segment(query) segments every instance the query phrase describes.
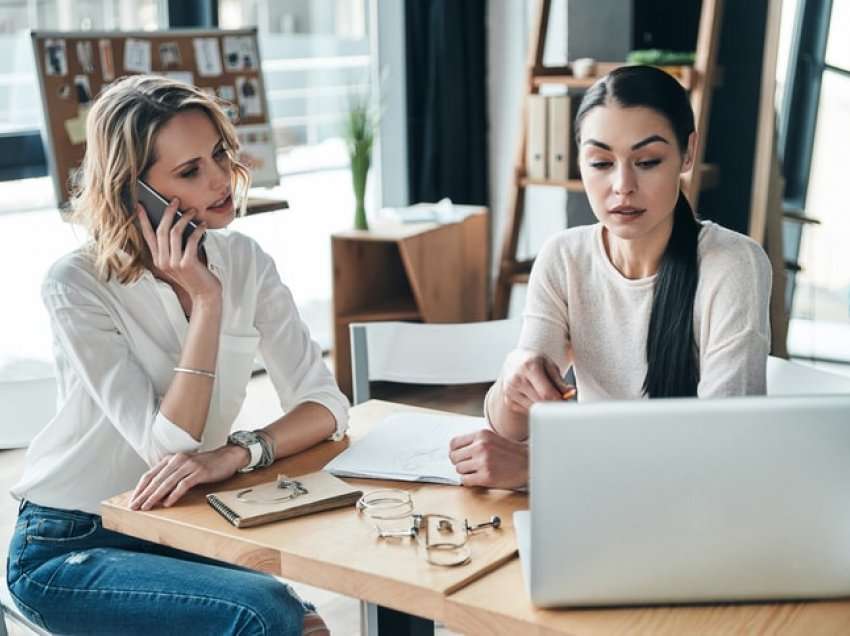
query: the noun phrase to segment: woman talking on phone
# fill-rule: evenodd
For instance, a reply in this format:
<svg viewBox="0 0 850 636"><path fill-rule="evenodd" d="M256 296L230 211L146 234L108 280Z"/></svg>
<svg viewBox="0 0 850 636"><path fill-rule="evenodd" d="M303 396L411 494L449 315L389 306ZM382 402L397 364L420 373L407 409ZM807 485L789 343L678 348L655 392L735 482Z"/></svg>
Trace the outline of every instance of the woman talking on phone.
<svg viewBox="0 0 850 636"><path fill-rule="evenodd" d="M768 311L771 281L770 263L760 246L748 238L710 222L699 222L680 188L680 177L692 168L698 139L687 94L673 77L651 66L620 67L598 81L585 93L576 115L575 128L582 180L598 224L564 230L547 241L537 257L530 277L520 340L485 399L485 412L492 429L454 439L449 454L465 484L513 488L528 483L528 413L532 403L570 398L573 391L562 379L571 366L574 371L578 396L581 401L692 396L709 397L763 394L770 335Z"/></svg>
<svg viewBox="0 0 850 636"><path fill-rule="evenodd" d="M101 500L134 488L130 506L142 510L175 504L192 487L266 465L329 438L340 439L347 427L347 401L336 386L271 259L251 239L234 232L223 232L244 202L250 174L236 159L238 144L234 128L213 98L190 86L160 77L138 76L118 80L97 99L88 116L86 153L73 200L74 217L88 228L91 242L52 265L41 292L51 318L59 393L58 414L30 444L23 476L11 492L22 504L9 551L7 582L17 605L33 622L56 633L315 634L327 632L315 609L274 578L105 530L97 513ZM258 348L286 414L260 431L229 432L241 406ZM146 185L168 202L157 210L156 198L139 196Z"/></svg>

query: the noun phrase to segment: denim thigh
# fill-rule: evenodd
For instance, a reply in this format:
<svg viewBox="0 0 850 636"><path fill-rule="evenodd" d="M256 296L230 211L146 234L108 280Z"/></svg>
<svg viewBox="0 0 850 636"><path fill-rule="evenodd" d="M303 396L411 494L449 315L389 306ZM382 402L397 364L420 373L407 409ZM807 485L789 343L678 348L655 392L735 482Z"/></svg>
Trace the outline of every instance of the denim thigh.
<svg viewBox="0 0 850 636"><path fill-rule="evenodd" d="M81 512L49 508L27 503L22 507L10 545L7 566L7 582L13 598L20 609L30 620L49 631L64 634L194 634L300 634L305 612L314 611L313 606L300 600L291 588L273 577L127 536L103 528L99 516Z"/></svg>

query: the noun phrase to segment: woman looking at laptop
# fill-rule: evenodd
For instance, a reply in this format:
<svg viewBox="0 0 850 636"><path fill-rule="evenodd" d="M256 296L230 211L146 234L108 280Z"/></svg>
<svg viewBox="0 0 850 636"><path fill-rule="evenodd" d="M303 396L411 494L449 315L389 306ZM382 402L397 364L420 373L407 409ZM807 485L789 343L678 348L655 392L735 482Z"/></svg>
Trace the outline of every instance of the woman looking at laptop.
<svg viewBox="0 0 850 636"><path fill-rule="evenodd" d="M22 504L9 551L7 581L16 603L29 619L53 633L149 634L161 632L195 634L327 634L323 620L286 585L270 576L227 565L104 529L98 514L100 501L136 487L128 504L137 510L176 504L190 488L258 467L345 433L348 404L326 367L270 257L245 235L224 231L244 201L251 174L237 160L238 142L235 129L215 100L196 88L160 77L136 76L117 81L98 97L87 117L87 148L73 205L76 216L90 230L91 242L52 265L41 292L51 319L59 387L58 414L31 443L23 476L11 491ZM240 408L259 348L286 414L261 430L228 434ZM148 185L165 199L135 197Z"/></svg>
<svg viewBox="0 0 850 636"><path fill-rule="evenodd" d="M492 429L453 439L449 454L464 484L510 488L528 483L528 414L532 403L570 398L571 389L562 378L572 366L580 401L696 396L709 397L764 394L770 333L768 308L771 283L770 263L761 247L747 237L709 222L698 220L680 188L680 177L691 169L698 138L687 93L674 78L653 66L620 67L596 82L583 97L574 122L581 176L598 224L564 230L548 240L537 257L530 278L520 340L485 399L485 413Z"/></svg>

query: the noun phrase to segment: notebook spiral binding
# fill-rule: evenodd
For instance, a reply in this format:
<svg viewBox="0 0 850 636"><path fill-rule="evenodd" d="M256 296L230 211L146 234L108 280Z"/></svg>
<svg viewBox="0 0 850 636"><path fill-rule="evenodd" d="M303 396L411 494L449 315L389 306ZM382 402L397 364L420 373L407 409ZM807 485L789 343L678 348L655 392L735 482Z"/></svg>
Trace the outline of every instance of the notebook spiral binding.
<svg viewBox="0 0 850 636"><path fill-rule="evenodd" d="M209 504L232 524L237 526L237 522L241 517L213 493L206 496Z"/></svg>

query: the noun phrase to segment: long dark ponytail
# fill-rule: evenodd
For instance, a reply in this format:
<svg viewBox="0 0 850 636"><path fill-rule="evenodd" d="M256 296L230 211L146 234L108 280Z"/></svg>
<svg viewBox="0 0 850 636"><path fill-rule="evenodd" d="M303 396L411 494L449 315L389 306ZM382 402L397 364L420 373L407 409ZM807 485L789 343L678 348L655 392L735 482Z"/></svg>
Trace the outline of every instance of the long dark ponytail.
<svg viewBox="0 0 850 636"><path fill-rule="evenodd" d="M644 394L650 397L696 396L699 379L698 353L693 331L693 309L698 277L697 247L701 225L681 190L674 211L672 231L658 270L647 336L647 372L643 385ZM673 77L657 68L646 66L629 66L618 68L599 80L585 93L576 115L575 136L580 146L580 124L591 109L607 103L614 103L622 107L646 107L662 115L671 123L680 151L684 154L687 149L689 136L695 130L694 117L685 91Z"/></svg>

